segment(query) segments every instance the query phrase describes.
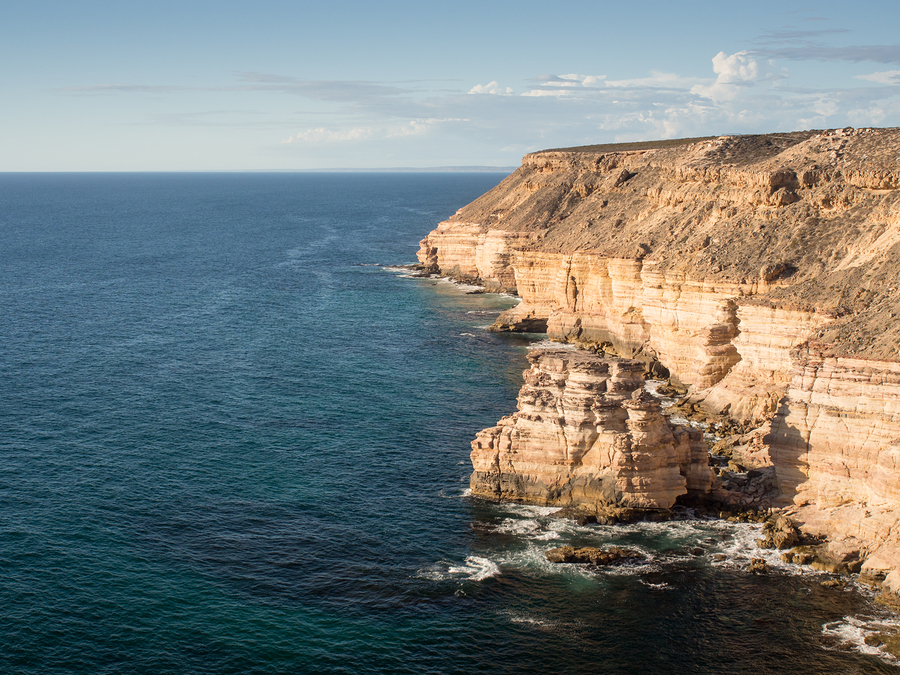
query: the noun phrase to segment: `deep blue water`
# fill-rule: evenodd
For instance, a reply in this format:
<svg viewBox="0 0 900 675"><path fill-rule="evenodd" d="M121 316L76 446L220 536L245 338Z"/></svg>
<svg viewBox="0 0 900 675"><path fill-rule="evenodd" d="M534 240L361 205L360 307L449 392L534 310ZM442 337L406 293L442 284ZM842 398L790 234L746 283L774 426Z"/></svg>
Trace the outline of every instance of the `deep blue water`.
<svg viewBox="0 0 900 675"><path fill-rule="evenodd" d="M806 673L886 673L900 670L845 643L859 616L881 617L857 592L833 590L779 565L769 577L745 573L755 534L751 527L700 521L621 527L577 527L544 509L486 504L466 497L469 443L475 432L514 410L529 337L488 334L483 328L514 299L469 293L445 281L409 278L389 265L414 262L417 242L438 222L500 181L500 174L17 175L5 174L0 183L0 673ZM542 551L564 543L601 544L615 541L637 547L649 556L644 564L600 572L551 566Z"/></svg>

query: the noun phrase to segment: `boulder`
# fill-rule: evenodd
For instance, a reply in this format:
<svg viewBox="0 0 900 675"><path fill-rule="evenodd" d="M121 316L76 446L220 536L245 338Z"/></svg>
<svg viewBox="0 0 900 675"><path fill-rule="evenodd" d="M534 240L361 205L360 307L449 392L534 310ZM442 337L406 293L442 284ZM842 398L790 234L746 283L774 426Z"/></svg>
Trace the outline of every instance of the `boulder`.
<svg viewBox="0 0 900 675"><path fill-rule="evenodd" d="M546 551L545 556L551 563L572 563L591 564L597 566L609 565L625 561L643 558L643 555L636 551L614 547L605 550L594 547L580 547L564 546Z"/></svg>

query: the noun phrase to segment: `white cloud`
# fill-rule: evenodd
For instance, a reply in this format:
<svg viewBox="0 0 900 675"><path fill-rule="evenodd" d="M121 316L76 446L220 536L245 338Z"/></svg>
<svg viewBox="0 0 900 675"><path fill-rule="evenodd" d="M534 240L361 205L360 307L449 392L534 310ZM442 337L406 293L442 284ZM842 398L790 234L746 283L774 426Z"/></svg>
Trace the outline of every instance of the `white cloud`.
<svg viewBox="0 0 900 675"><path fill-rule="evenodd" d="M492 81L485 85L476 85L467 93L472 94L480 94L503 95L511 95L514 93L512 88L508 87L504 88L500 87L497 81Z"/></svg>
<svg viewBox="0 0 900 675"><path fill-rule="evenodd" d="M877 103L872 105L867 108L859 108L848 111L847 116L853 126L877 126L882 125L889 115L896 116L899 106L895 103L887 102L884 106Z"/></svg>
<svg viewBox="0 0 900 675"><path fill-rule="evenodd" d="M570 96L577 93L570 89L535 89L522 93L522 96L531 97L558 97L558 98Z"/></svg>
<svg viewBox="0 0 900 675"><path fill-rule="evenodd" d="M739 83L756 81L759 75L758 67L756 61L748 55L747 51L738 52L729 56L721 51L712 59L714 72L718 75L717 82L724 83Z"/></svg>
<svg viewBox="0 0 900 675"><path fill-rule="evenodd" d="M867 75L858 75L854 77L857 79L865 80L887 85L900 84L900 70L892 70L886 71L878 72Z"/></svg>
<svg viewBox="0 0 900 675"><path fill-rule="evenodd" d="M414 119L400 125L380 127L360 127L347 130L332 130L321 127L307 130L291 136L281 143L285 144L293 144L297 143L318 144L343 143L356 141L410 137L411 136L424 136L437 127L447 123L469 121L464 118L425 118Z"/></svg>
<svg viewBox="0 0 900 675"><path fill-rule="evenodd" d="M361 127L352 129L345 131L334 131L320 127L313 129L309 129L305 132L301 132L290 137L281 143L330 143L362 140L372 135L372 129L368 127Z"/></svg>
<svg viewBox="0 0 900 675"><path fill-rule="evenodd" d="M606 81L606 86L614 88L685 88L701 80L698 78L686 78L673 73L668 73L656 71L651 71L650 76L645 78L638 78L618 80L610 80Z"/></svg>
<svg viewBox="0 0 900 675"><path fill-rule="evenodd" d="M749 52L743 51L729 55L721 51L712 59L713 70L717 75L716 81L711 85L695 85L690 92L717 101L733 100L743 88L750 86L760 79L759 67L755 59L751 57Z"/></svg>
<svg viewBox="0 0 900 675"><path fill-rule="evenodd" d="M464 122L469 120L462 118L429 118L412 120L398 128L392 130L387 133L385 137L392 138L410 136L419 136L424 135L434 128L449 122Z"/></svg>
<svg viewBox="0 0 900 675"><path fill-rule="evenodd" d="M541 76L538 80L542 81L542 86L571 86L580 85L584 87L596 87L606 79L605 75L596 76L592 75L570 74L555 76Z"/></svg>
<svg viewBox="0 0 900 675"><path fill-rule="evenodd" d="M562 97L580 94L586 89L598 89L604 85L605 75L585 75L572 73L560 75L542 75L532 79L532 81L540 82L540 88L530 90L522 94L523 96L536 97L547 96Z"/></svg>

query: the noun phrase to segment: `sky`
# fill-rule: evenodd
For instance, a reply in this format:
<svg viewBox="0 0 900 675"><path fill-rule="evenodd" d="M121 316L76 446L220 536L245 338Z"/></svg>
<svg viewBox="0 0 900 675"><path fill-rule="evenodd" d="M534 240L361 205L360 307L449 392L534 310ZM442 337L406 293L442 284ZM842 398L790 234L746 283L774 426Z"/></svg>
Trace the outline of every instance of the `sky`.
<svg viewBox="0 0 900 675"><path fill-rule="evenodd" d="M0 171L235 171L445 167L454 166L516 167L524 154L541 149L611 142L838 127L900 126L900 3L895 0L710 2L494 1L381 2L256 0L52 1L6 2L0 21Z"/></svg>

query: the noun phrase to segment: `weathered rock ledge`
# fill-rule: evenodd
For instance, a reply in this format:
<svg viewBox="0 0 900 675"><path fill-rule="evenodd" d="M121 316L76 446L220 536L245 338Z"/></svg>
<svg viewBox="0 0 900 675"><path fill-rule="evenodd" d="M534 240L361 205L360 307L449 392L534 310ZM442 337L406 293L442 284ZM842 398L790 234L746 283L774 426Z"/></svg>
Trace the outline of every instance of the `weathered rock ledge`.
<svg viewBox="0 0 900 675"><path fill-rule="evenodd" d="M599 146L533 153L499 186L456 213L422 241L419 259L425 269L520 295L522 303L499 317L494 330L546 331L551 338L624 358L597 362L557 356L534 360L515 415L479 434L473 446L473 491L488 497L560 505L635 504L659 509L705 481L700 461L683 462L688 441L640 394L634 400L636 361L668 373L674 388L689 391L687 405L718 419L729 417L741 430L760 429L745 445L759 470L774 472L779 504L808 532L827 536L835 555L859 559L863 572L886 577L886 588L900 594L900 403L900 213L900 129L843 129L610 147Z"/></svg>
<svg viewBox="0 0 900 675"><path fill-rule="evenodd" d="M639 361L604 357L576 350L535 350L528 356L533 367L524 373L525 382L518 397L518 412L499 421L498 426L480 432L472 444L472 494L490 499L521 501L546 505L577 506L598 512L610 506L637 509L670 509L681 494L707 494L715 481L701 433L688 427L672 425L662 413L660 403L643 389L643 364Z"/></svg>

